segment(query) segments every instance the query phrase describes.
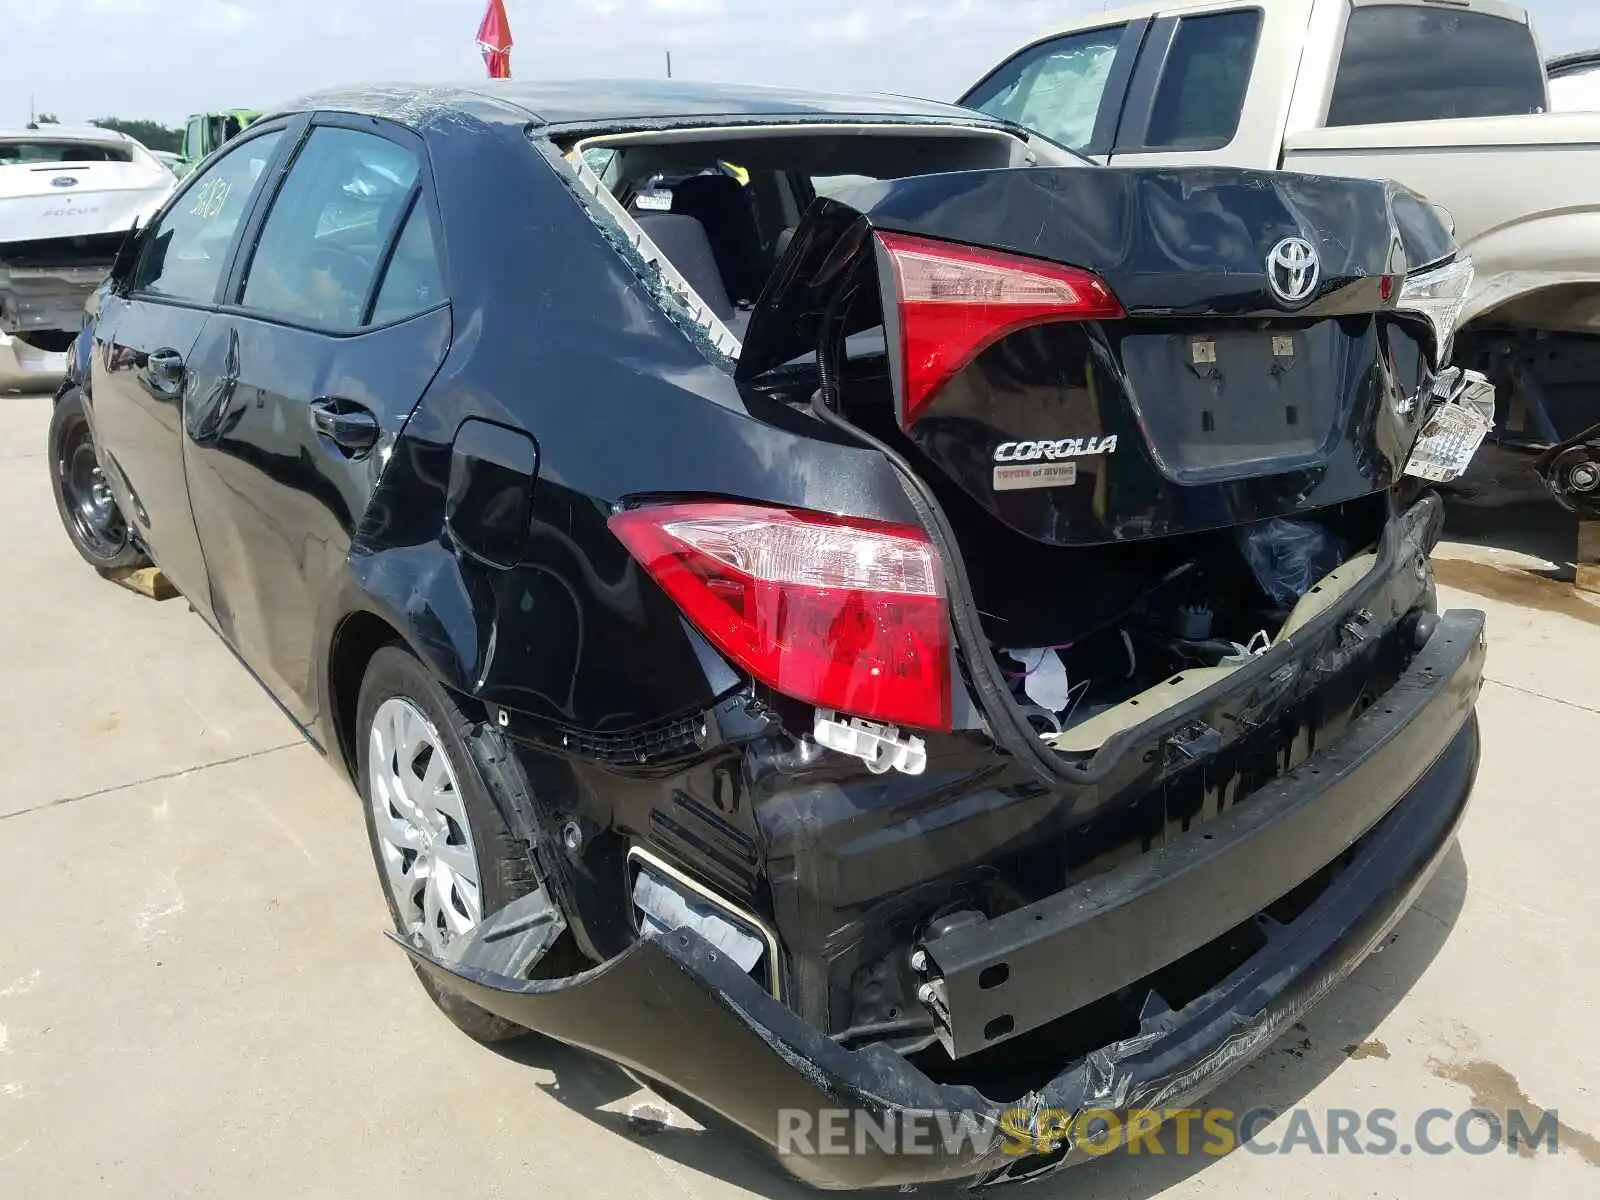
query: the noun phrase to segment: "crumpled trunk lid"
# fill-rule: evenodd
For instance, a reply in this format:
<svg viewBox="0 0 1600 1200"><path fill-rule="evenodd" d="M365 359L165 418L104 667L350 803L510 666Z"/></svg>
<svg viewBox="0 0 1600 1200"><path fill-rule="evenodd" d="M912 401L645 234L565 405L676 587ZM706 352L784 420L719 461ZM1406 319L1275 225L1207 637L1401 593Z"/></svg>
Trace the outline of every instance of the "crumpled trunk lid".
<svg viewBox="0 0 1600 1200"><path fill-rule="evenodd" d="M825 315L855 289L844 331L884 325L898 422L922 459L917 469L959 488L1008 528L1049 545L1085 545L1203 531L1342 503L1389 487L1398 479L1414 438L1434 348L1427 328L1395 310L1406 271L1453 254L1453 244L1431 206L1393 184L1230 169L1097 169L1084 167L961 172L870 184L813 207L753 312L737 372L748 379L814 350ZM1089 271L1109 285L1125 314L1115 319L1054 320L1017 329L984 347L913 416L908 415L894 276L880 234L901 234Z"/></svg>

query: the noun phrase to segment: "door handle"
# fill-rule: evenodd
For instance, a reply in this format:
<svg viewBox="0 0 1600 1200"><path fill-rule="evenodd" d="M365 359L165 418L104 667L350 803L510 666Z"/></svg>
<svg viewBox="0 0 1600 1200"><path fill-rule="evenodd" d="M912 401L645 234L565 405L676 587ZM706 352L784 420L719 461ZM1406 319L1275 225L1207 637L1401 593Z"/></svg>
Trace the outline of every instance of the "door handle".
<svg viewBox="0 0 1600 1200"><path fill-rule="evenodd" d="M312 425L318 434L326 438L348 456L355 457L366 453L374 447L379 439L381 431L377 418L371 411L350 401L334 398L316 400L310 407Z"/></svg>

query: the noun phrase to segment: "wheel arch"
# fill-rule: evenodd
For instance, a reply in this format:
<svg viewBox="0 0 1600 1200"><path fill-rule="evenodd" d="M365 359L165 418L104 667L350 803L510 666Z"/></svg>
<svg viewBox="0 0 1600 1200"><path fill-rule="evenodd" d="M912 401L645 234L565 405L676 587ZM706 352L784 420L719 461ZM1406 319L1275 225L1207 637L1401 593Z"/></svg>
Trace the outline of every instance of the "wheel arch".
<svg viewBox="0 0 1600 1200"><path fill-rule="evenodd" d="M1600 297L1600 208L1588 206L1530 213L1464 240L1463 248L1474 260L1479 276L1462 314L1462 325L1486 324L1580 332L1590 327L1588 320L1598 312L1594 297Z"/></svg>
<svg viewBox="0 0 1600 1200"><path fill-rule="evenodd" d="M327 733L325 744L352 781L356 779L357 757L356 734L357 712L362 684L373 657L385 646L396 645L406 650L436 676L468 718L479 722L484 719L483 705L444 677L397 624L369 608L357 608L347 613L334 627L326 657L324 710Z"/></svg>
<svg viewBox="0 0 1600 1200"><path fill-rule="evenodd" d="M1469 319L1463 322L1462 332L1479 333L1496 330L1522 330L1539 333L1593 334L1600 321L1600 278L1580 279L1530 274L1497 290L1489 306L1470 313Z"/></svg>

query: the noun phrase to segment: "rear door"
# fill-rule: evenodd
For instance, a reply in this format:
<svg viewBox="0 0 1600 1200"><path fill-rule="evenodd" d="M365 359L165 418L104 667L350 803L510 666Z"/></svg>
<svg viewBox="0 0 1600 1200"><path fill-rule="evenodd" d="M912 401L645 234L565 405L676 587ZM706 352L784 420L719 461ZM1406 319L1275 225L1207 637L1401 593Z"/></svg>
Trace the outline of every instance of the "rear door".
<svg viewBox="0 0 1600 1200"><path fill-rule="evenodd" d="M191 367L191 354L214 310L246 218L274 170L285 142L285 128L266 127L195 177L140 238L128 281L102 299L96 324L91 381L91 412L102 460L123 509L170 580L209 618L210 608L206 573L189 505L182 464L183 414L196 383Z"/></svg>
<svg viewBox="0 0 1600 1200"><path fill-rule="evenodd" d="M1291 87L1306 33L1305 10L1269 12L1270 6L1243 6L1235 4L1158 18L1152 25L1135 68L1111 156L1115 165L1156 166L1238 165L1276 168Z"/></svg>
<svg viewBox="0 0 1600 1200"><path fill-rule="evenodd" d="M438 231L423 143L409 132L371 120L318 117L251 232L227 289L227 302L201 335L192 360L205 382L188 414L185 464L219 624L248 663L297 720L309 725L316 718L316 646L325 602L336 588L351 542L395 439L442 362L451 338Z"/></svg>

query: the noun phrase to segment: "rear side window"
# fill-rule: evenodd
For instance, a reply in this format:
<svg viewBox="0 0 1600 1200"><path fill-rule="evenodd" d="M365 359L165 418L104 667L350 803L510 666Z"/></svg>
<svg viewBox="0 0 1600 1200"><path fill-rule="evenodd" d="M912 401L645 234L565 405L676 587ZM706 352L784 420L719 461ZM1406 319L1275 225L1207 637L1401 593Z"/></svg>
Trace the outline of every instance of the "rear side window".
<svg viewBox="0 0 1600 1200"><path fill-rule="evenodd" d="M1530 28L1523 23L1485 13L1408 5L1378 5L1354 8L1350 15L1326 123L1329 127L1469 117L1539 113L1545 105L1545 72Z"/></svg>
<svg viewBox="0 0 1600 1200"><path fill-rule="evenodd" d="M373 324L387 323L426 311L444 300L444 289L427 207L419 198L414 205L398 240L378 294L371 320Z"/></svg>
<svg viewBox="0 0 1600 1200"><path fill-rule="evenodd" d="M143 239L130 285L133 292L199 303L212 303L228 261L235 233L277 149L282 133L275 131L235 146L201 173Z"/></svg>
<svg viewBox="0 0 1600 1200"><path fill-rule="evenodd" d="M1030 48L1003 65L963 100L967 106L1035 130L1059 144L1081 152L1090 146L1115 60L1126 26L1119 25L1064 37Z"/></svg>
<svg viewBox="0 0 1600 1200"><path fill-rule="evenodd" d="M1149 148L1220 149L1231 143L1238 130L1263 20L1259 9L1244 9L1180 20L1157 89L1144 145Z"/></svg>
<svg viewBox="0 0 1600 1200"><path fill-rule="evenodd" d="M273 316L334 328L358 328L391 235L409 207L420 172L419 157L406 147L377 135L342 128L317 127L292 165L264 223L248 271L242 299L244 306Z"/></svg>

